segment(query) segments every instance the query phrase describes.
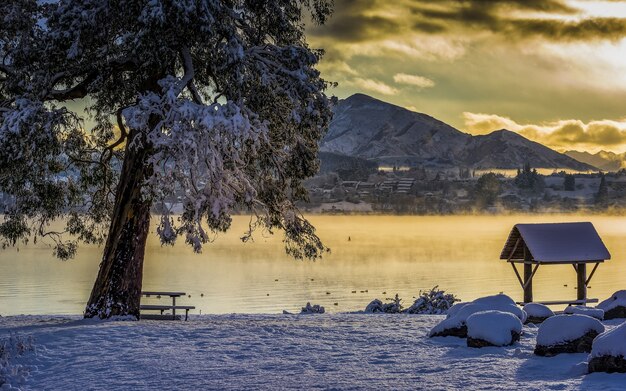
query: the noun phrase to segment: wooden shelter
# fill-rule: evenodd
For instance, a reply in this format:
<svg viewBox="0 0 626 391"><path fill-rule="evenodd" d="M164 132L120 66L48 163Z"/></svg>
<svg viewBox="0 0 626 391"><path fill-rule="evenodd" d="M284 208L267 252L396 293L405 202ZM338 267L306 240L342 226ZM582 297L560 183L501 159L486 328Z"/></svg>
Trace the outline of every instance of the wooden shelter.
<svg viewBox="0 0 626 391"><path fill-rule="evenodd" d="M596 299L587 299L587 287L600 263L611 258L610 254L591 222L577 222L574 223L518 224L513 227L501 253L500 258L510 263L524 291L524 303L533 302L532 280L540 265L556 265L571 264L577 272L577 300L544 302L544 304L584 304L597 301ZM515 264L523 264L523 279L517 268ZM587 278L587 264L594 264L593 269Z"/></svg>

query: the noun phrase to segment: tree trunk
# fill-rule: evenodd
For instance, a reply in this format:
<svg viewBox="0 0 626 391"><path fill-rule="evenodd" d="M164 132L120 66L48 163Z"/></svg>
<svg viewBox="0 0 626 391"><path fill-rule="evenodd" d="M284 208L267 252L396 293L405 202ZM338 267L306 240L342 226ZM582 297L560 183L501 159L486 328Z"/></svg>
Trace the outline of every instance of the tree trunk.
<svg viewBox="0 0 626 391"><path fill-rule="evenodd" d="M146 162L149 152L145 147L135 147L131 148L127 145L120 180L117 190L114 211L100 269L84 314L85 318L98 317L102 319L117 316L131 315L139 318L139 308L141 295L143 263L146 242L149 229L151 202L143 198L141 192L142 183L150 173Z"/></svg>

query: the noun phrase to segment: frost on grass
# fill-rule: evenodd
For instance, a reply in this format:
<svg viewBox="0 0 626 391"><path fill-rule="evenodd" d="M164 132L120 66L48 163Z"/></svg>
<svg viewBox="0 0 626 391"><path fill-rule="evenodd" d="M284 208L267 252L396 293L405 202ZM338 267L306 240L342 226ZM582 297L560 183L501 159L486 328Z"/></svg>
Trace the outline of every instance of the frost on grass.
<svg viewBox="0 0 626 391"><path fill-rule="evenodd" d="M29 373L29 368L25 366L16 363L15 361L26 354L35 350L32 337L24 337L17 335L12 335L8 337L0 338L0 386L3 389L12 390L11 386L17 384L24 382Z"/></svg>
<svg viewBox="0 0 626 391"><path fill-rule="evenodd" d="M506 312L490 310L491 311L483 311L475 313L468 317L466 321L467 328L468 346L473 347L496 346L505 346L510 345L519 340L522 330L522 323L518 317L510 313Z"/></svg>

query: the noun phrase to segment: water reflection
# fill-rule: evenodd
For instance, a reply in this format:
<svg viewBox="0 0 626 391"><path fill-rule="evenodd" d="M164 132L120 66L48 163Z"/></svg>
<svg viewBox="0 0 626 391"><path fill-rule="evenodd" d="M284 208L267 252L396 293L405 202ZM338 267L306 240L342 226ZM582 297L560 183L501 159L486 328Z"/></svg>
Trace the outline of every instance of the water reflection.
<svg viewBox="0 0 626 391"><path fill-rule="evenodd" d="M280 313L283 309L295 311L308 301L324 305L330 312L361 310L374 298L384 299L398 293L407 306L419 291L437 285L467 300L483 295L503 292L521 300L522 291L509 265L498 259L503 244L513 224L522 222L592 221L614 258L599 267L589 288L589 296L603 298L616 290L626 288L626 278L622 275L624 254L622 243L626 233L626 223L623 217L543 215L539 216L460 216L435 217L359 216L311 216L322 238L333 251L320 261L296 261L285 255L280 235L272 236L257 234L253 243L242 244L239 238L247 227L248 217L235 217L232 232L221 236L198 256L181 243L173 248L160 246L156 237L151 237L148 245L143 288L150 290L183 290L192 296L180 301L194 305L204 313ZM50 248L30 246L19 250L0 251L0 314L74 314L82 312L97 271L101 249L93 247L82 247L76 259L66 262L53 260ZM534 280L535 300L576 298L574 269L566 265L545 267L539 270Z"/></svg>

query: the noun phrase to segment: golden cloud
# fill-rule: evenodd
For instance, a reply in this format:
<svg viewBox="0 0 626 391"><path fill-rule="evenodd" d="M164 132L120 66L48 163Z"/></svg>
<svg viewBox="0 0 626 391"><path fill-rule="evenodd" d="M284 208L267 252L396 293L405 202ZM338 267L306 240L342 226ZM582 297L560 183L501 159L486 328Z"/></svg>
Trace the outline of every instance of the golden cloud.
<svg viewBox="0 0 626 391"><path fill-rule="evenodd" d="M435 87L435 82L428 78L422 76L403 73L396 73L393 78L396 83L405 84L417 87L421 89L426 88Z"/></svg>
<svg viewBox="0 0 626 391"><path fill-rule="evenodd" d="M397 89L388 85L383 82L371 79L358 78L354 78L351 82L358 87L368 91L379 93L385 95L393 95L399 92Z"/></svg>
<svg viewBox="0 0 626 391"><path fill-rule="evenodd" d="M529 139L559 150L568 149L581 149L595 151L605 149L622 152L626 148L626 119L621 121L607 120L591 121L586 123L582 121L573 119L539 124L520 124L510 118L491 114L465 112L463 115L466 131L472 134L486 134L496 130L507 129L518 133Z"/></svg>

